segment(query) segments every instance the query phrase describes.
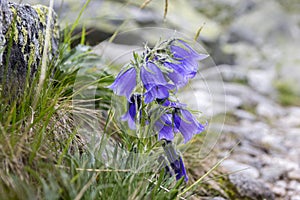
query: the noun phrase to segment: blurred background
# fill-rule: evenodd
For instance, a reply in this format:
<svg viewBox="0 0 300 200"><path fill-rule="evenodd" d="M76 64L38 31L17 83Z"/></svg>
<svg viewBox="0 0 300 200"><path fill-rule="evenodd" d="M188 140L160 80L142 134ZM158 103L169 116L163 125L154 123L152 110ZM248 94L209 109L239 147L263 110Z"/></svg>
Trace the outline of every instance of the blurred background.
<svg viewBox="0 0 300 200"><path fill-rule="evenodd" d="M200 149L204 154L210 151L214 145L214 157L221 158L229 150L234 148L230 157L221 164L223 169L229 173L234 172L250 183L260 181L274 192L279 199L300 199L300 58L299 50L300 46L300 0L270 0L266 1L258 0L175 0L169 1L167 7L165 1L121 0L91 0L79 21L80 27L85 27L87 34L86 39L88 44L94 46L94 51L104 57L108 63L123 66L132 55L127 53L134 49L139 49L146 40L151 45L165 34L169 34L176 31L192 41L202 26L197 42L204 48L199 50L210 54L211 60L204 64L200 71L201 76L192 82L182 95L185 102L198 107L209 120L208 143L207 149ZM86 1L80 0L56 0L54 7L59 17L62 28L72 25ZM48 0L25 0L21 3L40 4L48 5ZM107 42L116 33L121 33L125 31L130 31L120 37L116 36L111 44ZM268 192L262 187L257 187L253 194ZM78 28L75 32L79 35L83 28ZM237 180L233 184L241 184ZM122 55L116 60L116 55ZM145 27L153 28L141 29Z"/></svg>

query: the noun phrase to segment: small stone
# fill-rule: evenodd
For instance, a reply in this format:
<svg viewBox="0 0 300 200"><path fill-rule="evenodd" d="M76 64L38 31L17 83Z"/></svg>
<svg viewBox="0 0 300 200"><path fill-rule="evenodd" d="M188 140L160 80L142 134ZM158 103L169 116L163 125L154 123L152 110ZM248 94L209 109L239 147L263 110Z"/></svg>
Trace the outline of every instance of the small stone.
<svg viewBox="0 0 300 200"><path fill-rule="evenodd" d="M242 174L246 176L252 177L253 178L257 178L259 177L259 173L257 169L251 166L246 164L240 163L234 160L226 160L221 163L221 167L222 167L228 171L231 172L236 172L238 175Z"/></svg>
<svg viewBox="0 0 300 200"><path fill-rule="evenodd" d="M285 196L286 194L286 189L282 187L278 187L276 186L272 188L272 190L276 195L281 196Z"/></svg>
<svg viewBox="0 0 300 200"><path fill-rule="evenodd" d="M273 84L273 83L275 76L275 71L273 70L250 70L248 74L248 81L250 86L257 91L263 94L268 94L272 93L274 89Z"/></svg>
<svg viewBox="0 0 300 200"><path fill-rule="evenodd" d="M266 186L266 184L261 181L254 178L249 177L242 174L230 174L229 177L230 182L235 186L238 192L242 197L246 197L252 199L266 199L271 200L275 198L275 197L274 193L270 190L270 188Z"/></svg>
<svg viewBox="0 0 300 200"><path fill-rule="evenodd" d="M288 116L281 118L281 123L286 126L289 127L296 127L300 126L300 120L299 122L300 112L300 108L296 107L291 107L290 109L289 107L288 114L289 112Z"/></svg>
<svg viewBox="0 0 300 200"><path fill-rule="evenodd" d="M275 185L276 186L280 187L285 188L287 187L287 183L285 181L281 180L279 181L277 181Z"/></svg>
<svg viewBox="0 0 300 200"><path fill-rule="evenodd" d="M239 149L236 150L236 152L240 152L244 154L248 154L249 155L258 157L262 154L264 153L260 148L254 147L250 142L244 141L246 142L242 142L242 144L239 148ZM250 159L253 160L253 159L254 158ZM248 162L250 161L249 159Z"/></svg>
<svg viewBox="0 0 300 200"><path fill-rule="evenodd" d="M222 197L215 197L209 200L227 200Z"/></svg>
<svg viewBox="0 0 300 200"><path fill-rule="evenodd" d="M276 165L270 165L272 166L267 166L265 167L261 170L262 178L265 180L269 182L272 182L277 180L286 173L287 170L284 168L280 166Z"/></svg>
<svg viewBox="0 0 300 200"><path fill-rule="evenodd" d="M297 196L292 196L290 200L300 200L300 195L295 195Z"/></svg>
<svg viewBox="0 0 300 200"><path fill-rule="evenodd" d="M291 181L290 182L288 186L288 189L300 192L300 182L293 180Z"/></svg>
<svg viewBox="0 0 300 200"><path fill-rule="evenodd" d="M236 110L234 113L234 115L238 117L239 119L243 119L251 121L254 121L256 118L256 116L251 113L244 110Z"/></svg>
<svg viewBox="0 0 300 200"><path fill-rule="evenodd" d="M284 111L277 105L273 105L268 102L262 102L258 104L256 108L256 113L260 116L265 117L271 119L273 119L279 116L284 114Z"/></svg>
<svg viewBox="0 0 300 200"><path fill-rule="evenodd" d="M293 170L295 171L290 171L288 174L288 178L292 180L295 180L300 181L300 170Z"/></svg>

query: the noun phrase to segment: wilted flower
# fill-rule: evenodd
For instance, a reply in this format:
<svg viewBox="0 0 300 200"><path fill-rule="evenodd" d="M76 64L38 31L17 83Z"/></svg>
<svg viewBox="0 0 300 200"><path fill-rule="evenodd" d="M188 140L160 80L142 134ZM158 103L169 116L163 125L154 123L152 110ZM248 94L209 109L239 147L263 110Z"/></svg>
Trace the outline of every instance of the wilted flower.
<svg viewBox="0 0 300 200"><path fill-rule="evenodd" d="M169 90L173 89L175 86L171 84L168 83L164 77L163 73L161 71L155 64L151 62L147 62L145 67L144 65L141 69L141 79L146 90L147 90L145 94L145 103L149 103L153 101L153 100L157 98L161 99L168 98L169 96Z"/></svg>
<svg viewBox="0 0 300 200"><path fill-rule="evenodd" d="M135 130L136 128L135 119L136 121L137 110L140 110L141 104L141 95L139 94L133 94L131 97L129 102L128 103L128 110L121 118L122 121L127 121L128 125L130 129ZM141 116L141 111L140 114Z"/></svg>
<svg viewBox="0 0 300 200"><path fill-rule="evenodd" d="M188 181L188 177L186 171L182 158L178 155L174 147L170 141L166 141L166 142L163 146L163 148L165 152L165 154L170 164L172 169L174 172L176 176L176 180L178 180L183 177L184 177L184 181L186 182ZM172 176L172 173L171 174Z"/></svg>
<svg viewBox="0 0 300 200"><path fill-rule="evenodd" d="M131 94L136 86L136 69L133 67L130 68L124 72L119 73L114 82L112 85L108 86L108 88L112 89L116 95L122 96L126 96L129 102L130 100Z"/></svg>

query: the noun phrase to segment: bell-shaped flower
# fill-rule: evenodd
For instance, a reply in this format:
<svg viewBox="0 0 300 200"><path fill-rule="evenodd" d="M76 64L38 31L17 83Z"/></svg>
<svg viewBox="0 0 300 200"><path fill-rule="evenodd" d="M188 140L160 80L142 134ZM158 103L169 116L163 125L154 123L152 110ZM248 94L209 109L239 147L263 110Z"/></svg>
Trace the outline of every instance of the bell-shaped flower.
<svg viewBox="0 0 300 200"><path fill-rule="evenodd" d="M123 121L127 121L128 125L129 128L133 130L137 129L136 128L136 120L137 110L141 110L140 109L141 105L141 95L139 94L133 94L131 97L129 102L128 103L128 110L122 117L121 115L121 120ZM141 111L140 111L140 115L141 115Z"/></svg>
<svg viewBox="0 0 300 200"><path fill-rule="evenodd" d="M185 143L192 139L193 135L201 133L205 129L204 125L200 124L197 120L189 111L185 109L175 108L175 112L173 114L173 118L175 126L181 133L183 135Z"/></svg>
<svg viewBox="0 0 300 200"><path fill-rule="evenodd" d="M179 68L184 72L185 76L189 78L193 78L196 74L198 69L199 64L198 62L208 57L208 55L204 54L200 54L198 53L194 50L187 44L181 40L176 40L173 42L177 41L182 44L180 46L173 44L170 45L170 50L172 54L174 59L180 62L179 64L176 64L178 68Z"/></svg>
<svg viewBox="0 0 300 200"><path fill-rule="evenodd" d="M155 122L154 127L155 129L158 133L158 140L162 140L164 139L170 141L172 141L174 138L174 133L178 132L178 131L174 125L172 121L172 114L164 114Z"/></svg>
<svg viewBox="0 0 300 200"><path fill-rule="evenodd" d="M151 62L146 62L146 67L142 65L140 75L141 75L141 79L146 90L146 93L144 94L145 98L145 103L149 103L153 101L153 100L157 98L161 99L168 98L169 96L169 90L171 90L175 88L175 86L167 82L162 72L155 64Z"/></svg>
<svg viewBox="0 0 300 200"><path fill-rule="evenodd" d="M167 158L175 175L176 175L176 180L178 180L184 177L184 181L186 182L188 181L188 177L186 171L183 161L181 157L176 151L174 147L170 141L166 141L166 142L163 146L164 151ZM172 173L171 174L172 176Z"/></svg>
<svg viewBox="0 0 300 200"><path fill-rule="evenodd" d="M164 62L164 66L168 68L174 70L171 72L169 72L167 76L169 77L169 78L174 84L178 88L180 88L186 85L188 81L188 76L185 75L185 72L179 64L177 64L169 62Z"/></svg>
<svg viewBox="0 0 300 200"><path fill-rule="evenodd" d="M130 102L130 98L133 91L136 86L136 69L133 67L130 68L124 72L119 73L112 85L108 86L108 88L112 89L116 95L123 96L125 96Z"/></svg>

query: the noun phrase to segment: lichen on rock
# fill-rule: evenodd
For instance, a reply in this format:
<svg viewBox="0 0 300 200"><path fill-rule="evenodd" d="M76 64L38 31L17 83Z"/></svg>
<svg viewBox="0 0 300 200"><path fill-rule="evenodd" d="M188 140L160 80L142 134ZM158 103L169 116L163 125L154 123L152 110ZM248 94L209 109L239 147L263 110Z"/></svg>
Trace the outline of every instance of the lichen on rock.
<svg viewBox="0 0 300 200"><path fill-rule="evenodd" d="M0 83L3 85L4 91L9 91L13 96L22 94L26 83L26 78L29 74L30 82L38 70L42 58L46 33L46 27L49 8L41 5L32 6L25 4L18 4L9 2L5 0L0 0L0 77ZM59 28L55 11L52 12L50 27L51 34L51 39L47 54L49 61L57 55L59 41Z"/></svg>

